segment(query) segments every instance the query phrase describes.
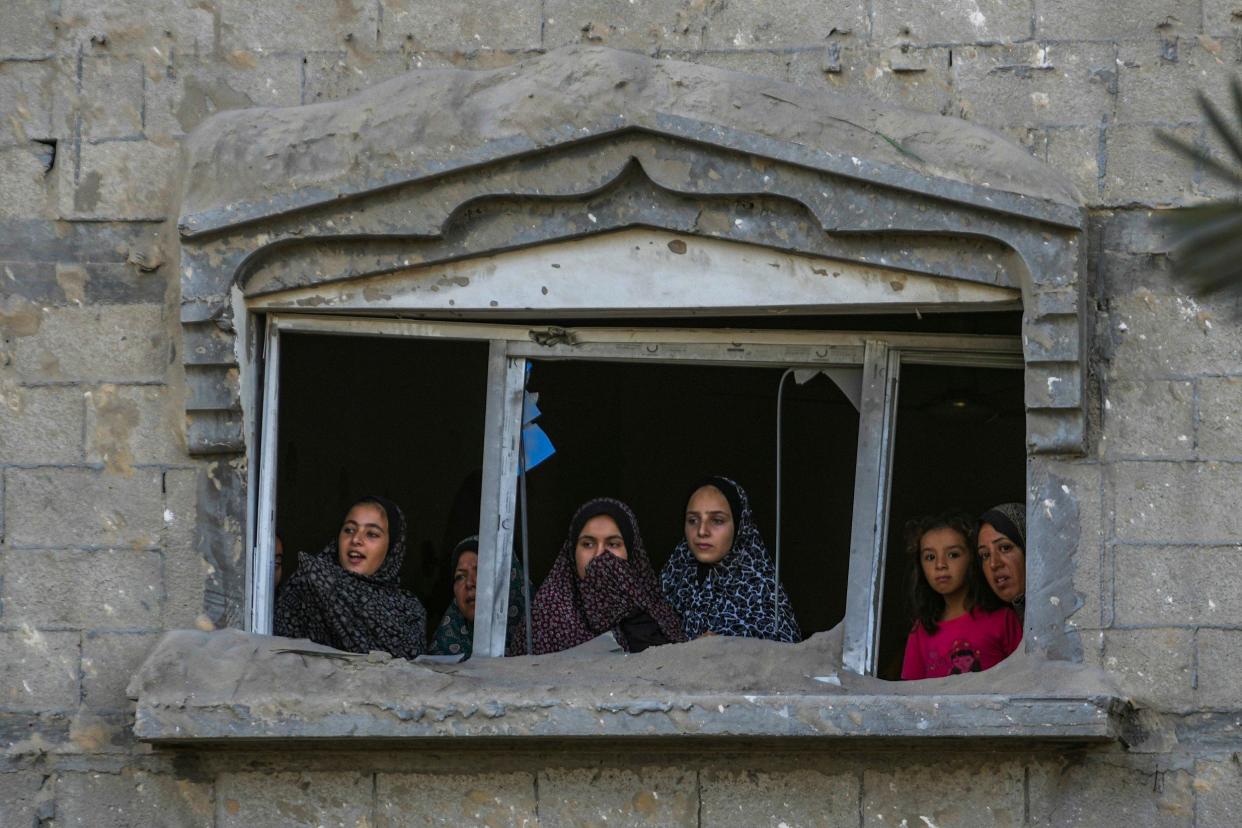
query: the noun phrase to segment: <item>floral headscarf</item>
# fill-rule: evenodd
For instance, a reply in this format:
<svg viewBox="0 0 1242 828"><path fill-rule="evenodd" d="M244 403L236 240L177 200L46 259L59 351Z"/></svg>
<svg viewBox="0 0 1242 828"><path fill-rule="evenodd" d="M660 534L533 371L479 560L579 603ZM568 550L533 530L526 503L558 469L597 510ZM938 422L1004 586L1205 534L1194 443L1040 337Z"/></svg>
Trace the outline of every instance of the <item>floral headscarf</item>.
<svg viewBox="0 0 1242 828"><path fill-rule="evenodd" d="M646 554L635 516L628 506L614 499L598 498L583 505L572 519L566 539L547 577L533 600L532 615L534 654L557 652L577 646L611 629L621 646L628 651L635 649L625 630L627 620L644 614L655 622L663 638L670 642L686 641L679 617L662 596L658 580ZM605 552L590 561L582 579L577 574L575 551L580 532L589 520L600 515L612 517L622 534L627 552L626 560Z"/></svg>

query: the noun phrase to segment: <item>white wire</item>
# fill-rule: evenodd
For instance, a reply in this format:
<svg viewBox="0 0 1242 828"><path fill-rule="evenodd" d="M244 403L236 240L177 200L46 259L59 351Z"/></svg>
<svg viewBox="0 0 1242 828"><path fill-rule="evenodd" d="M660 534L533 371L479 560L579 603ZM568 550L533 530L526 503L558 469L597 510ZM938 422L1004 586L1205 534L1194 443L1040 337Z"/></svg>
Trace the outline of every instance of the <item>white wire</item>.
<svg viewBox="0 0 1242 828"><path fill-rule="evenodd" d="M796 370L790 367L783 373L778 385L776 421L776 463L775 536L774 551L775 562L774 575L774 622L773 639L778 638L780 626L780 583L782 504L782 413L783 391L786 379Z"/></svg>

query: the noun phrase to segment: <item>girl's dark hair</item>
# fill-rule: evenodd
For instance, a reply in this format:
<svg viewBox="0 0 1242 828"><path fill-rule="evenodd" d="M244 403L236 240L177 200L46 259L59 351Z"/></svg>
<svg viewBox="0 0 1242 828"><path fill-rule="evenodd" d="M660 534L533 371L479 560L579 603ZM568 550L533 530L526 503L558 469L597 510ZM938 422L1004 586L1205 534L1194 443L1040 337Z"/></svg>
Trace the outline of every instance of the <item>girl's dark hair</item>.
<svg viewBox="0 0 1242 828"><path fill-rule="evenodd" d="M967 591L965 605L968 611L980 606L990 609L993 602L986 599L991 593L984 580L975 544L975 519L970 515L959 511L915 518L907 522L904 528L905 544L910 564L908 572L908 592L911 610L915 622L922 625L930 635L938 630L938 622L945 609L945 600L927 581L921 566L921 543L925 533L944 528L958 532L965 539L970 561L966 577Z"/></svg>

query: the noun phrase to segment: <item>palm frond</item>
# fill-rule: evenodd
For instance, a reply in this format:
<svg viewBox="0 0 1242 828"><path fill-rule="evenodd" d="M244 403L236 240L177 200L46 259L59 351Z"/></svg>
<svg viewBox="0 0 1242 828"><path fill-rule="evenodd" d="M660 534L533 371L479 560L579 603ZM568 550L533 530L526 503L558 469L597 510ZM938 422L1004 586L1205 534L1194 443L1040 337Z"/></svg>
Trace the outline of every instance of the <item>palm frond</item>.
<svg viewBox="0 0 1242 828"><path fill-rule="evenodd" d="M1179 276L1199 293L1213 293L1242 285L1242 232L1238 232L1242 224L1242 207L1239 207L1227 225L1222 223L1222 228L1230 226L1232 231L1217 231L1197 243L1182 243L1175 252L1173 261Z"/></svg>
<svg viewBox="0 0 1242 828"><path fill-rule="evenodd" d="M1197 294L1218 296L1233 295L1242 298L1242 199L1234 197L1168 211L1156 219L1170 233L1172 242L1172 259L1175 275ZM1211 132L1219 138L1228 150L1223 159L1215 156L1204 146L1197 146L1167 132L1158 131L1157 136L1166 146L1201 165L1203 170L1235 187L1242 187L1242 80L1236 77L1229 84L1237 122L1231 125L1224 113L1200 92L1197 97Z"/></svg>
<svg viewBox="0 0 1242 828"><path fill-rule="evenodd" d="M1188 142L1171 133L1157 130L1157 138L1167 146L1179 152L1191 160L1203 164L1206 170L1237 184L1242 184L1242 171L1229 166L1219 160L1204 147L1199 147Z"/></svg>
<svg viewBox="0 0 1242 828"><path fill-rule="evenodd" d="M1242 123L1242 80L1235 76L1231 80L1231 90L1235 108L1235 113L1240 123Z"/></svg>
<svg viewBox="0 0 1242 828"><path fill-rule="evenodd" d="M1229 124L1221 113L1203 93L1199 91L1197 98L1200 106L1208 120L1218 135L1232 151L1235 161L1242 163L1242 138L1233 132ZM1235 90L1235 96L1240 93L1236 91L1238 82L1236 77L1233 82Z"/></svg>

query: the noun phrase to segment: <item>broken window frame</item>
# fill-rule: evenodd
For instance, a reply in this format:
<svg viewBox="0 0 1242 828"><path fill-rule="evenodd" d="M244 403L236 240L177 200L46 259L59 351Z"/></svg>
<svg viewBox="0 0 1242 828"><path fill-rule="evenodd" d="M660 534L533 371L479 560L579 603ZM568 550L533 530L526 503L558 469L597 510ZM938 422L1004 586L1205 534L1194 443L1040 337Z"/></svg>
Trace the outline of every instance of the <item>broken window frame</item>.
<svg viewBox="0 0 1242 828"><path fill-rule="evenodd" d="M250 632L270 634L273 614L274 547L281 335L285 333L385 337L441 338L489 342L484 440L483 491L480 507L478 597L474 633L475 656L503 656L508 608L507 585L515 539L514 516L518 498L520 435L527 360L578 360L616 362L671 362L691 365L746 366L815 369L831 366L863 369L844 634L843 668L861 674L875 674L880 629L895 426L902 364L920 364L1002 368L1024 368L1020 337L1010 336L764 330L590 327L562 329L538 325L454 322L269 312L263 337L259 424L250 452L255 479L247 586L246 622Z"/></svg>

